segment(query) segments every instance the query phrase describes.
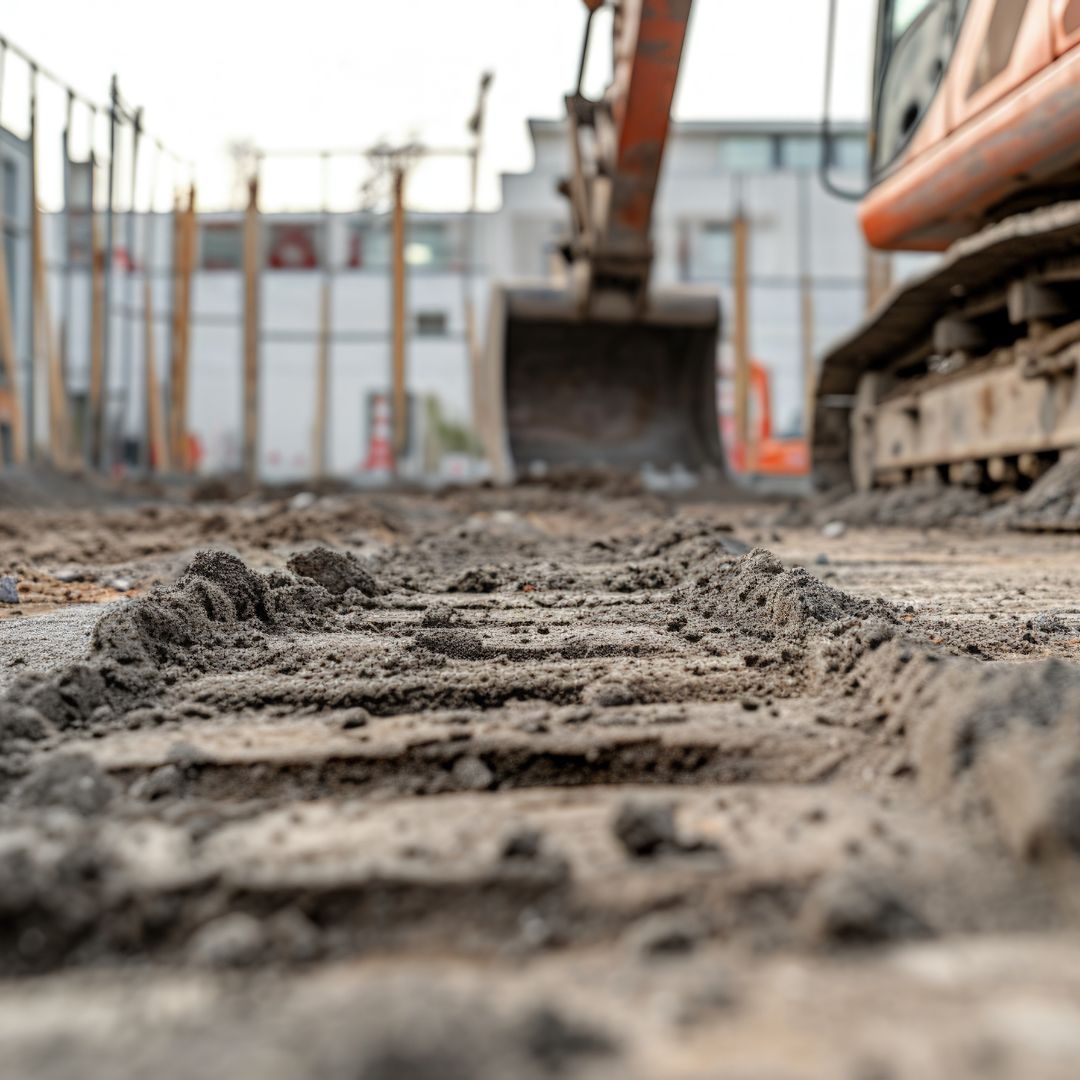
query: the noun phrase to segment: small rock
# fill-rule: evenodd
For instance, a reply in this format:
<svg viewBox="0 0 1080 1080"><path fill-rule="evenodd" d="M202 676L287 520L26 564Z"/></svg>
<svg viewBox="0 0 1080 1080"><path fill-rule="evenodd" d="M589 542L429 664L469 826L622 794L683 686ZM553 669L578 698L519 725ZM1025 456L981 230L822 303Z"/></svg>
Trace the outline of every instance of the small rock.
<svg viewBox="0 0 1080 1080"><path fill-rule="evenodd" d="M54 575L55 579L63 583L71 583L86 581L86 576L84 571L74 568L69 568L59 571Z"/></svg>
<svg viewBox="0 0 1080 1080"><path fill-rule="evenodd" d="M87 817L101 813L109 804L116 791L115 784L89 755L82 754L58 754L49 758L25 779L15 791L14 798L17 805L28 808L62 807Z"/></svg>
<svg viewBox="0 0 1080 1080"><path fill-rule="evenodd" d="M21 603L17 587L18 583L14 576L6 575L0 578L0 603L16 605Z"/></svg>
<svg viewBox="0 0 1080 1080"><path fill-rule="evenodd" d="M1045 635L1054 635L1070 632L1070 627L1052 612L1039 612L1033 616L1029 623L1029 628Z"/></svg>
<svg viewBox="0 0 1080 1080"><path fill-rule="evenodd" d="M50 731L49 723L38 709L28 706L5 706L0 706L0 743L8 738L30 741L39 741L47 737Z"/></svg>
<svg viewBox="0 0 1080 1080"><path fill-rule="evenodd" d="M214 759L212 755L193 744L181 740L172 744L166 752L166 762L185 768L212 763Z"/></svg>
<svg viewBox="0 0 1080 1080"><path fill-rule="evenodd" d="M541 1005L522 1021L520 1036L525 1052L546 1074L555 1075L580 1072L584 1064L583 1059L600 1059L617 1054L618 1047L614 1040L603 1031L586 1025L577 1019L571 1021L565 1018L551 1006Z"/></svg>
<svg viewBox="0 0 1080 1080"><path fill-rule="evenodd" d="M110 588L120 592L127 592L134 586L130 579L123 577L117 577L110 580L108 584Z"/></svg>
<svg viewBox="0 0 1080 1080"><path fill-rule="evenodd" d="M453 627L460 622L460 616L456 610L448 605L436 603L426 609L421 619L421 626L430 629L447 629Z"/></svg>
<svg viewBox="0 0 1080 1080"><path fill-rule="evenodd" d="M864 946L931 937L932 929L916 911L887 882L857 875L837 874L828 877L813 890L807 899L801 918L810 939L822 945L843 947Z"/></svg>
<svg viewBox="0 0 1080 1080"><path fill-rule="evenodd" d="M504 860L515 859L531 860L538 857L542 848L543 835L541 831L533 826L525 825L510 833L504 843L501 856Z"/></svg>
<svg viewBox="0 0 1080 1080"><path fill-rule="evenodd" d="M583 701L589 704L605 707L614 707L634 705L638 702L640 695L625 683L615 678L605 678L597 681L586 688L582 696Z"/></svg>
<svg viewBox="0 0 1080 1080"><path fill-rule="evenodd" d="M370 715L367 710L361 707L355 707L345 712L342 716L340 722L340 726L342 730L353 730L366 727L370 720Z"/></svg>
<svg viewBox="0 0 1080 1080"><path fill-rule="evenodd" d="M629 854L637 858L647 858L661 853L680 850L676 834L673 805L663 803L646 803L628 800L619 808L613 826L615 835Z"/></svg>
<svg viewBox="0 0 1080 1080"><path fill-rule="evenodd" d="M456 785L461 789L478 791L490 789L495 779L494 773L478 758L474 756L468 755L457 759L451 770L451 776Z"/></svg>
<svg viewBox="0 0 1080 1080"><path fill-rule="evenodd" d="M298 908L290 907L274 915L269 921L269 935L276 950L291 962L304 963L316 959L322 951L322 942L319 929Z"/></svg>
<svg viewBox="0 0 1080 1080"><path fill-rule="evenodd" d="M503 583L502 574L498 568L487 566L482 566L468 570L449 587L447 591L462 593L490 593L498 589Z"/></svg>
<svg viewBox="0 0 1080 1080"><path fill-rule="evenodd" d="M257 918L245 913L235 912L220 917L206 924L193 934L188 943L187 950L190 960L201 966L220 968L247 966L259 960L266 948L267 940L263 925Z"/></svg>
<svg viewBox="0 0 1080 1080"><path fill-rule="evenodd" d="M642 956L649 958L684 956L693 952L706 936L706 927L700 919L690 913L659 913L645 917L632 927L628 936L631 947Z"/></svg>
<svg viewBox="0 0 1080 1080"><path fill-rule="evenodd" d="M148 775L134 782L130 790L131 797L153 801L158 799L174 797L180 794L183 784L183 776L181 770L174 764L166 764L154 770Z"/></svg>
<svg viewBox="0 0 1080 1080"><path fill-rule="evenodd" d="M836 520L829 522L822 528L821 533L824 538L833 540L842 538L846 534L847 526L845 522Z"/></svg>
<svg viewBox="0 0 1080 1080"><path fill-rule="evenodd" d="M288 506L291 511L303 511L313 506L318 500L318 496L311 492L304 491L296 494L288 501Z"/></svg>
<svg viewBox="0 0 1080 1080"><path fill-rule="evenodd" d="M820 553L814 558L815 565L824 566L829 565L830 561L828 555L824 553Z"/></svg>

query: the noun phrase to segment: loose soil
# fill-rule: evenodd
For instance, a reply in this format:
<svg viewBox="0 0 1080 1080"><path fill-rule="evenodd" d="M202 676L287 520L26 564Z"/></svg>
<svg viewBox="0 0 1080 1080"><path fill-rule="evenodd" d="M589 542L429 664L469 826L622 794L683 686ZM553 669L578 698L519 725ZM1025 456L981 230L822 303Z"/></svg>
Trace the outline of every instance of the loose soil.
<svg viewBox="0 0 1080 1080"><path fill-rule="evenodd" d="M0 572L18 576L23 601L0 624L0 1038L10 1076L425 1078L545 1077L926 1078L1076 1076L1080 1034L1080 565L1068 532L1011 532L979 515L952 526L894 529L777 524L777 508L669 500L627 489L565 484L430 495L252 497L231 502L7 510L0 525ZM70 596L23 586L59 581Z"/></svg>

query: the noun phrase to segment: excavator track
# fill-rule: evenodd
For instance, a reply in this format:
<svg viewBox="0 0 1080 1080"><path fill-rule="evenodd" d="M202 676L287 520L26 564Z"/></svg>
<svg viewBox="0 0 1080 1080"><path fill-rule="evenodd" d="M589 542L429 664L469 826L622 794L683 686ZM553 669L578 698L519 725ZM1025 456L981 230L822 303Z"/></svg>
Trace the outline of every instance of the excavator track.
<svg viewBox="0 0 1080 1080"><path fill-rule="evenodd" d="M894 289L853 333L836 345L824 359L819 375L813 442L816 479L821 487L850 482L860 490L912 482L933 473L939 480L973 486L1028 485L1066 450L1080 444L1080 383L1076 378L1080 342L1080 201L1069 201L1005 219L954 245L934 268Z"/></svg>

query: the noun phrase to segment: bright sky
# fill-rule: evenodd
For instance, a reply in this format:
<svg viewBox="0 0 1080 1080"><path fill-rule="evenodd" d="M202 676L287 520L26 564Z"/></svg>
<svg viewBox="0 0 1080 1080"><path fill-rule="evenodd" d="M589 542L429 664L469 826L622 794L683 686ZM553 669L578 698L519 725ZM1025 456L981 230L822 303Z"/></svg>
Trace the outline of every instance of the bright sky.
<svg viewBox="0 0 1080 1080"><path fill-rule="evenodd" d="M196 163L202 206L220 205L230 197L231 168L225 149L230 140L251 139L263 147L352 147L417 138L430 145L463 147L481 70L494 70L483 172L483 202L490 206L497 198L497 173L528 168L531 159L524 120L531 116L557 117L576 73L584 15L580 0L310 0L263 5L249 0L190 0L179 6L132 0L28 0L5 5L0 32L85 93L104 102L114 70L127 99L145 107L149 130ZM827 0L697 0L676 108L676 118L818 118L821 107ZM874 3L869 0L841 0L835 110L842 117L865 116ZM463 204L465 166L454 163L417 176L412 201L447 208ZM318 166L314 162L302 173L293 165L287 188L292 201L312 208L319 200ZM13 61L9 66L2 112L6 122L19 106L21 78ZM607 70L607 36L595 41L589 89L599 90ZM334 194L356 192L360 166L351 162L335 167ZM43 115L59 117L62 104L43 102Z"/></svg>

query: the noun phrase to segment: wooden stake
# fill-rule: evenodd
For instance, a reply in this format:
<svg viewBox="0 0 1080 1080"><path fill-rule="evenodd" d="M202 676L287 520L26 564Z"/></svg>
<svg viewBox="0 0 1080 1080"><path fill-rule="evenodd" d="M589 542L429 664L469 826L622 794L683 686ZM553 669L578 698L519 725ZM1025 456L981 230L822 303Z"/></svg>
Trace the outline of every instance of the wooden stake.
<svg viewBox="0 0 1080 1080"><path fill-rule="evenodd" d="M91 296L90 319L90 369L86 437L85 441L88 464L95 468L100 468L102 463L104 422L103 412L104 394L105 301L105 255L98 225L97 216L91 207Z"/></svg>
<svg viewBox="0 0 1080 1080"><path fill-rule="evenodd" d="M798 202L799 226L799 253L801 325L801 344L803 375L803 437L809 447L812 443L812 434L816 409L817 365L814 342L814 316L811 202L811 181L809 175L799 176Z"/></svg>
<svg viewBox="0 0 1080 1080"><path fill-rule="evenodd" d="M49 435L50 460L56 468L65 469L70 465L70 433L67 394L58 344L52 323L45 267L44 236L41 211L38 199L36 156L32 154L31 166L32 260L32 299L36 353L34 360L35 369L40 357L45 360L48 389Z"/></svg>
<svg viewBox="0 0 1080 1080"><path fill-rule="evenodd" d="M393 405L393 445L396 470L407 448L408 430L406 377L406 303L405 218L404 197L405 169L399 165L394 172L393 243L393 344L392 371Z"/></svg>
<svg viewBox="0 0 1080 1080"><path fill-rule="evenodd" d="M147 396L148 433L150 453L149 468L151 472L168 472L170 468L170 457L160 387L157 370L152 288L151 280L148 275L144 281L145 385Z"/></svg>
<svg viewBox="0 0 1080 1080"><path fill-rule="evenodd" d="M174 209L173 228L173 293L170 350L169 409L168 425L171 463L184 473L190 472L192 467L188 446L187 422L189 386L191 282L195 253L196 214L196 192L193 185L189 188L186 208L182 207L179 198Z"/></svg>
<svg viewBox="0 0 1080 1080"><path fill-rule="evenodd" d="M328 432L327 423L329 395L330 337L332 292L332 281L329 272L325 272L321 284L316 373L316 389L315 416L313 430L313 463L312 474L314 479L321 479L327 475L328 446ZM325 259L329 252L324 252Z"/></svg>
<svg viewBox="0 0 1080 1080"><path fill-rule="evenodd" d="M737 211L733 224L734 273L733 347L735 367L735 428L737 445L743 450L743 471L750 472L754 466L749 419L750 364L749 341L749 286L748 282L749 266L749 223L741 208Z"/></svg>
<svg viewBox="0 0 1080 1080"><path fill-rule="evenodd" d="M803 437L809 446L812 440L813 425L816 407L817 362L814 345L814 306L812 280L809 275L803 275L800 282L801 302L801 338L803 369L804 408Z"/></svg>
<svg viewBox="0 0 1080 1080"><path fill-rule="evenodd" d="M259 345L258 334L259 240L258 184L257 176L249 182L249 200L244 223L244 334L243 405L243 472L249 484L253 485L257 482L258 462L258 437Z"/></svg>

